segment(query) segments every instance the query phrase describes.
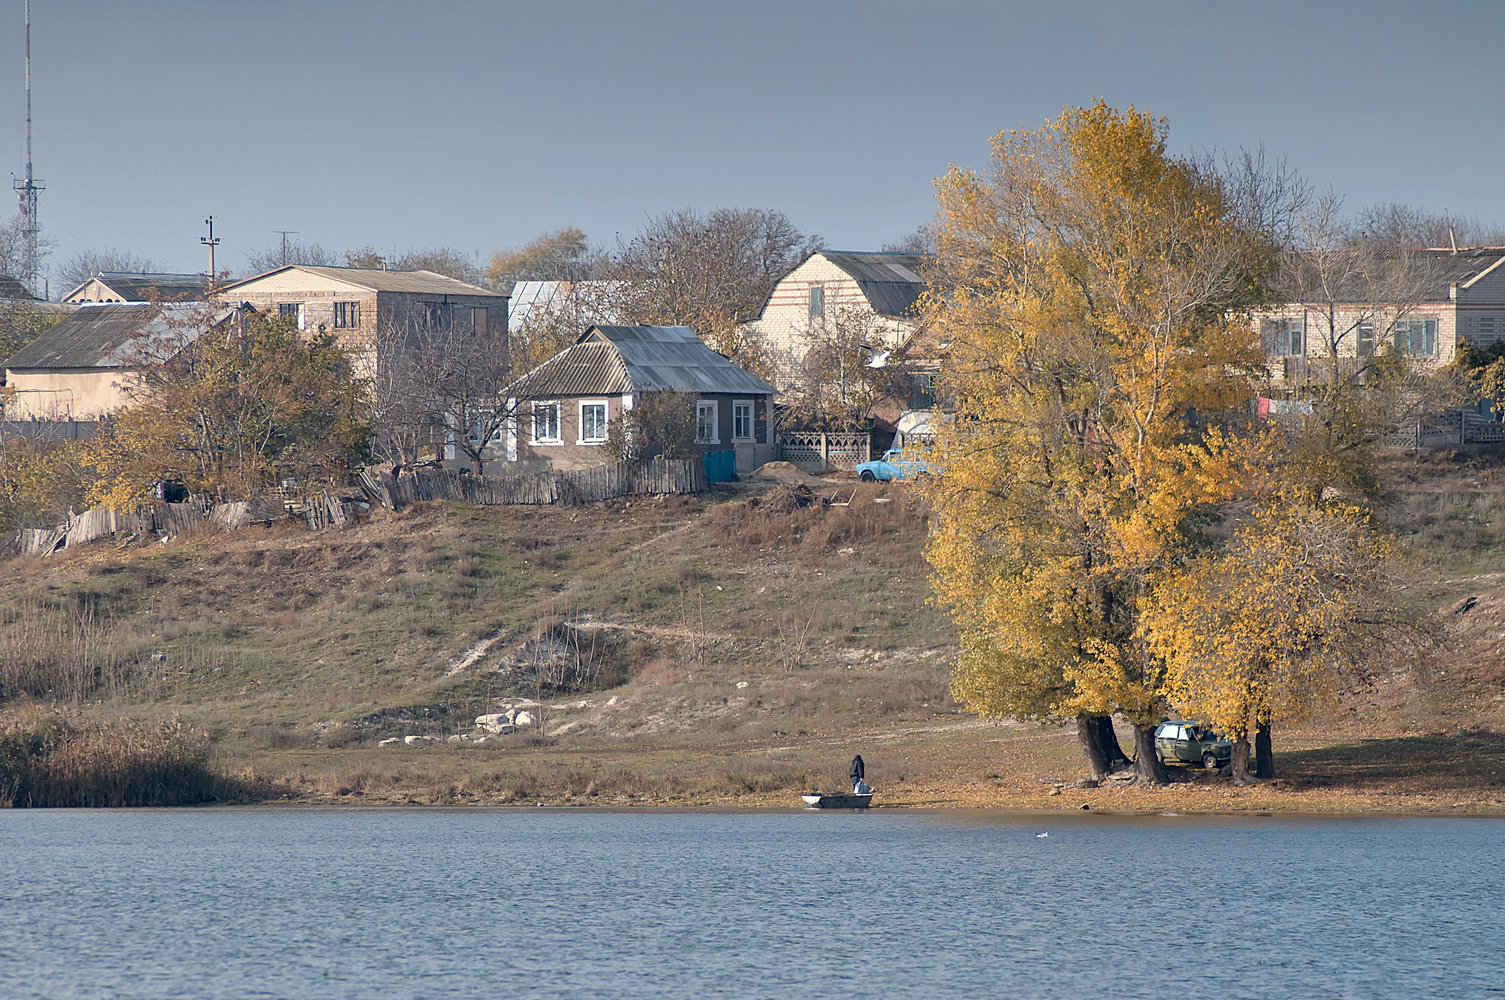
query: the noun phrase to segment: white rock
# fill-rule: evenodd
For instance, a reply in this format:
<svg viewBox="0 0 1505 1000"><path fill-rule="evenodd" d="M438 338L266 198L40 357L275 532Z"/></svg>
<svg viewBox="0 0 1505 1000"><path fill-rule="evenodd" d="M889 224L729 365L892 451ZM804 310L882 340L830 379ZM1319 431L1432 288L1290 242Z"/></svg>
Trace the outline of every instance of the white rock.
<svg viewBox="0 0 1505 1000"><path fill-rule="evenodd" d="M475 717L474 723L477 727L490 732L499 732L510 723L509 713L492 713Z"/></svg>
<svg viewBox="0 0 1505 1000"><path fill-rule="evenodd" d="M404 739L405 744L410 746L414 745L418 745L430 742L429 737L418 735L406 735Z"/></svg>
<svg viewBox="0 0 1505 1000"><path fill-rule="evenodd" d="M402 741L397 737L383 738L379 743L379 747L388 747L396 745Z"/></svg>
<svg viewBox="0 0 1505 1000"><path fill-rule="evenodd" d="M512 722L518 727L528 726L535 724L535 718L530 712L524 711L519 711L516 715Z"/></svg>
<svg viewBox="0 0 1505 1000"><path fill-rule="evenodd" d="M735 686L738 689L745 689L749 686L749 682L745 681L738 681Z"/></svg>

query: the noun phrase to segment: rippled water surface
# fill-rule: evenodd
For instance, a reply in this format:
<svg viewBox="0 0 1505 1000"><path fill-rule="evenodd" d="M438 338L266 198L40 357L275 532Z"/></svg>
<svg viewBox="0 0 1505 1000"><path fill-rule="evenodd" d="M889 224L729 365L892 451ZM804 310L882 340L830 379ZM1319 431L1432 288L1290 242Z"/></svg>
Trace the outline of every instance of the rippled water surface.
<svg viewBox="0 0 1505 1000"><path fill-rule="evenodd" d="M1505 996L1505 825L1497 821L1144 818L901 813L673 813L544 811L222 809L175 811L2 811L0 819L0 996L26 998L619 997L1458 997Z"/></svg>

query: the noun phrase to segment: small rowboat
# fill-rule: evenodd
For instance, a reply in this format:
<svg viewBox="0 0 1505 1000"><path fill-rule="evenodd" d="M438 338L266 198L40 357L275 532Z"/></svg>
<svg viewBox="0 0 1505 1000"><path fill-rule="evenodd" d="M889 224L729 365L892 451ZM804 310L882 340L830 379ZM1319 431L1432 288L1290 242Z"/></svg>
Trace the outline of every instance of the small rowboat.
<svg viewBox="0 0 1505 1000"><path fill-rule="evenodd" d="M806 793L801 795L806 807L820 809L868 809L874 794L870 792L865 794L845 793Z"/></svg>

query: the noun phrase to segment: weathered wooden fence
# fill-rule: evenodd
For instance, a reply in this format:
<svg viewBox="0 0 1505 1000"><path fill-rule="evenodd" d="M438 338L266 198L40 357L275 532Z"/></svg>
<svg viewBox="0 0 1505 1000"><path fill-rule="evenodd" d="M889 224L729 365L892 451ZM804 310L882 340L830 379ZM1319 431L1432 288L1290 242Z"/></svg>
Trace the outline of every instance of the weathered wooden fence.
<svg viewBox="0 0 1505 1000"><path fill-rule="evenodd" d="M780 432L778 438L778 458L805 469L818 469L835 468L852 470L860 463L870 459L870 435L865 432L831 432L786 430Z"/></svg>
<svg viewBox="0 0 1505 1000"><path fill-rule="evenodd" d="M313 529L346 525L372 502L394 509L416 501L447 499L482 505L519 504L584 504L632 495L697 493L707 489L705 469L699 459L612 463L566 472L497 477L474 476L438 467L403 471L399 476L379 469L365 469L356 479L363 497L322 493L307 497L289 497L280 493L263 494L245 500L213 505L200 496L183 503L157 503L127 513L99 507L73 516L59 526L42 529L24 529L0 541L28 556L44 555L118 533L175 536L209 522L228 529L292 518L302 519Z"/></svg>
<svg viewBox="0 0 1505 1000"><path fill-rule="evenodd" d="M584 504L632 495L697 493L707 489L705 470L699 460L657 460L609 463L576 470L499 477L471 475L444 468L422 468L407 470L396 476L382 470L366 469L359 478L361 489L376 502L393 509L411 502L440 499L463 501L480 505L521 504Z"/></svg>
<svg viewBox="0 0 1505 1000"><path fill-rule="evenodd" d="M1471 410L1459 408L1451 408L1440 414L1434 414L1409 427L1396 429L1384 437L1385 444L1417 450L1428 448L1466 447L1472 445L1498 445L1505 442L1505 425Z"/></svg>

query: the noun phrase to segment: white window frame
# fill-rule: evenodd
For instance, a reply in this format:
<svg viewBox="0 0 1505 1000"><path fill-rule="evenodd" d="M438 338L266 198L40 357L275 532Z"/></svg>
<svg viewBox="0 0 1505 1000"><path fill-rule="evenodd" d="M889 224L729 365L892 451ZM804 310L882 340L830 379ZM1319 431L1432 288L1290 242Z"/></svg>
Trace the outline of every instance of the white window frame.
<svg viewBox="0 0 1505 1000"><path fill-rule="evenodd" d="M697 400L696 407L695 442L701 444L719 444L719 405L717 400ZM703 425L702 416L706 412L710 414L709 436L702 436Z"/></svg>
<svg viewBox="0 0 1505 1000"><path fill-rule="evenodd" d="M532 403L531 437L530 443L536 445L563 445L561 421L561 405L556 399L547 401L536 401ZM547 436L539 434L540 420L540 413L551 409L553 414L553 434Z"/></svg>
<svg viewBox="0 0 1505 1000"><path fill-rule="evenodd" d="M732 441L743 443L754 442L756 435L756 408L753 400L732 400L733 414ZM744 408L746 412L746 433L739 433L739 422Z"/></svg>
<svg viewBox="0 0 1505 1000"><path fill-rule="evenodd" d="M604 444L607 439L607 427L609 420L609 408L608 401L604 399L580 400L578 407L577 444L584 445L597 445ZM585 436L586 427L585 414L587 408L599 407L602 415L599 430L600 436L589 438Z"/></svg>

